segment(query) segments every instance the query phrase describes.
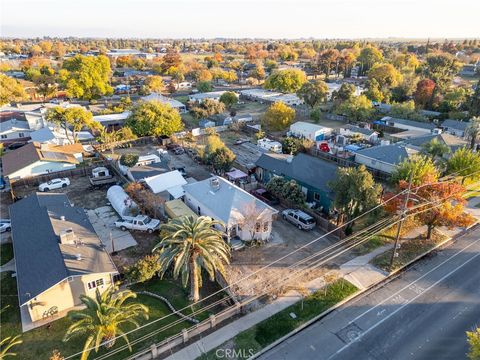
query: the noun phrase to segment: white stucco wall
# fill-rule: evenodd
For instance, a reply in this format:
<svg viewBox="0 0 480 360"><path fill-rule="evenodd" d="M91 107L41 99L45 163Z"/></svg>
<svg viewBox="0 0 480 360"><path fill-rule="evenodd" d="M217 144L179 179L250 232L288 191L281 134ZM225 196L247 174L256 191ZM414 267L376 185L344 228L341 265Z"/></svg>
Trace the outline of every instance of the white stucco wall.
<svg viewBox="0 0 480 360"><path fill-rule="evenodd" d="M389 164L367 157L360 154L356 154L355 157L355 162L362 164L368 167L382 171L388 173L392 173L395 167L395 165L393 164Z"/></svg>
<svg viewBox="0 0 480 360"><path fill-rule="evenodd" d="M76 165L71 163L38 161L21 169L13 173L8 175L10 180L14 180L23 178L36 176L59 171L74 169Z"/></svg>

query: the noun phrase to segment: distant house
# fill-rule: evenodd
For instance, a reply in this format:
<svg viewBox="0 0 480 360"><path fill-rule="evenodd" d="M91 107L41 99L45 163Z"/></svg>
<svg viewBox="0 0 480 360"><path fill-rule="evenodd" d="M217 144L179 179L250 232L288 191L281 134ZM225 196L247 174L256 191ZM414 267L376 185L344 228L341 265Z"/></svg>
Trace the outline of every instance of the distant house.
<svg viewBox="0 0 480 360"><path fill-rule="evenodd" d="M184 194L182 186L187 184L187 182L178 170L174 170L150 177L144 179L145 183L150 189L154 194L159 194L167 192L163 197L168 200L181 198Z"/></svg>
<svg viewBox="0 0 480 360"><path fill-rule="evenodd" d="M451 154L460 148L468 145L467 141L463 139L453 135L446 133L442 133L440 134L433 134L406 140L402 143L409 144L410 148L411 147L421 151L423 146L434 140L439 141L437 142L447 145L450 149Z"/></svg>
<svg viewBox="0 0 480 360"><path fill-rule="evenodd" d="M329 210L334 196L329 187L329 183L335 180L337 167L335 164L303 153L294 156L283 154L264 153L256 162L257 169L256 172L258 179L265 184L269 182L273 177L278 176L282 177L287 180L294 180L302 187L302 191L305 193L307 202L312 202L321 207L326 211Z"/></svg>
<svg viewBox="0 0 480 360"><path fill-rule="evenodd" d="M129 111L123 111L125 112L103 115L97 115L92 118L96 121L97 121L105 127L122 127L129 116L130 116L131 112Z"/></svg>
<svg viewBox="0 0 480 360"><path fill-rule="evenodd" d="M290 125L290 129L288 133L289 136L298 137L296 138L306 139L310 140L314 142L323 140L332 133L333 129L323 126L307 122L298 121Z"/></svg>
<svg viewBox="0 0 480 360"><path fill-rule="evenodd" d="M178 110L180 114L188 112L187 111L187 109L185 105L179 101L162 95L157 93L151 93L150 95L142 97L141 100L146 101L158 101L162 103L163 104L167 104L171 106L173 108Z"/></svg>
<svg viewBox="0 0 480 360"><path fill-rule="evenodd" d="M291 106L295 106L303 104L303 100L299 98L296 94L285 94L280 92L276 92L263 89L258 89L253 89L240 90L240 94L241 96L246 99L259 102L266 102L270 103L277 102L282 102L287 105Z"/></svg>
<svg viewBox="0 0 480 360"><path fill-rule="evenodd" d="M465 136L465 132L468 127L470 123L469 122L450 119L446 119L441 125L441 126L444 130L446 132L452 135L454 135L462 138Z"/></svg>
<svg viewBox="0 0 480 360"><path fill-rule="evenodd" d="M395 118L389 117L385 117L380 120L385 123L385 125L399 129L406 130L414 130L420 132L430 133L437 127L435 124L428 122L422 122L404 119Z"/></svg>
<svg viewBox="0 0 480 360"><path fill-rule="evenodd" d="M360 138L372 143L376 143L378 141L378 137L379 133L374 130L361 127L349 124L347 124L342 126L339 130L340 134L341 135L349 137L354 136L359 136Z"/></svg>
<svg viewBox="0 0 480 360"><path fill-rule="evenodd" d="M71 310L82 305L80 295L94 296L96 290L104 291L113 284L113 277L118 273L115 266L89 220L83 208L73 206L65 194L54 194L36 193L17 202L9 207L11 223L16 276L22 328L24 332L63 317Z"/></svg>
<svg viewBox="0 0 480 360"><path fill-rule="evenodd" d="M225 224L227 236L229 240L236 237L246 241L252 240L251 230L255 239L267 240L271 234L273 217L279 212L276 210L227 180L220 177L214 176L214 177L194 183L188 184L183 186L185 193L185 202L197 215L204 216L208 216ZM246 216L253 216L259 216L254 228L247 228L244 224Z"/></svg>
<svg viewBox="0 0 480 360"><path fill-rule="evenodd" d="M209 99L217 101L219 101L221 96L227 91L216 91L214 92L210 92L193 94L189 95L189 101L195 102L198 103L202 103L205 99Z"/></svg>
<svg viewBox="0 0 480 360"><path fill-rule="evenodd" d="M460 72L460 75L465 76L476 76L480 71L480 61L478 61L474 64L464 64Z"/></svg>
<svg viewBox="0 0 480 360"><path fill-rule="evenodd" d="M10 111L0 111L0 142L7 145L8 144L18 142L27 142L30 138L30 133L34 130L32 130L24 112Z"/></svg>
<svg viewBox="0 0 480 360"><path fill-rule="evenodd" d="M417 154L419 151L414 148L404 144L393 144L391 145L375 146L357 151L355 154L355 162L365 165L369 168L390 174L392 173L396 165L405 159Z"/></svg>
<svg viewBox="0 0 480 360"><path fill-rule="evenodd" d="M72 143L73 135L72 131L68 131L68 138L64 130L57 127L49 126L38 130L34 131L30 134L31 141L40 143L44 144L61 145L67 145ZM86 131L81 131L76 133L77 140L81 142L84 141L90 141L94 139L94 136L90 132Z"/></svg>
<svg viewBox="0 0 480 360"><path fill-rule="evenodd" d="M216 125L217 124L213 121L209 119L200 119L198 125L201 128L206 128L215 127Z"/></svg>
<svg viewBox="0 0 480 360"><path fill-rule="evenodd" d="M4 175L8 177L11 181L65 170L74 169L77 165L83 161L83 149L82 145L78 143L70 145L57 146L32 142L16 150L6 153L2 158Z"/></svg>

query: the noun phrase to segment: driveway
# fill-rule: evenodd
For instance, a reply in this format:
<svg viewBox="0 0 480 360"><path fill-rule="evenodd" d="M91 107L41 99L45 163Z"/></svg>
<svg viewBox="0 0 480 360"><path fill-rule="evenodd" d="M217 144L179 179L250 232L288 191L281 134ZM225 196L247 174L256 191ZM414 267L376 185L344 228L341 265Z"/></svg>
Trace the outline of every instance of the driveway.
<svg viewBox="0 0 480 360"><path fill-rule="evenodd" d="M240 297L258 294L269 284L287 276L291 271L289 266L329 246L337 241L334 237L326 236L307 246L309 242L326 234L318 229L307 231L300 230L280 217L273 224L271 241L263 246L247 247L242 250L233 252L231 266L227 268L227 279L230 284L236 283L233 289ZM301 288L308 282L323 275L329 269L326 267L312 269L302 280L290 285L296 288ZM274 265L266 269L261 269L266 265L276 261ZM306 261L303 265L308 266L312 261ZM247 275L248 279L242 280Z"/></svg>

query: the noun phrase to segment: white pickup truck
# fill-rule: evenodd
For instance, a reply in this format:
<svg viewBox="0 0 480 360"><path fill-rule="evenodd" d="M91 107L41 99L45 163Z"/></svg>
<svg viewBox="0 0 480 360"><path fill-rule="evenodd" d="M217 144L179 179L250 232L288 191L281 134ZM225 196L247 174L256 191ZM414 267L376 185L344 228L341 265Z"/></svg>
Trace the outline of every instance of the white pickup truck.
<svg viewBox="0 0 480 360"><path fill-rule="evenodd" d="M160 225L160 220L156 219L151 219L149 216L139 215L135 217L125 217L121 220L115 222L115 226L119 228L123 231L126 231L127 229L134 230L145 231L149 233L152 233L158 229Z"/></svg>

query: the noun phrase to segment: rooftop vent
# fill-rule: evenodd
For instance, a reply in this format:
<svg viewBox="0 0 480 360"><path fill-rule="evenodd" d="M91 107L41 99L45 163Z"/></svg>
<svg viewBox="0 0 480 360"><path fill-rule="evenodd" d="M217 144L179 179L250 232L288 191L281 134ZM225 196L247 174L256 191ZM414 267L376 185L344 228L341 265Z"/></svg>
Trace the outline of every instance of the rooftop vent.
<svg viewBox="0 0 480 360"><path fill-rule="evenodd" d="M71 229L65 229L60 232L60 242L63 244L74 244L75 242L75 235L73 230Z"/></svg>
<svg viewBox="0 0 480 360"><path fill-rule="evenodd" d="M220 182L218 178L215 177L210 179L210 186L215 190L219 190L220 186Z"/></svg>
<svg viewBox="0 0 480 360"><path fill-rule="evenodd" d="M82 259L82 258L81 254L77 253L75 256L76 260L81 261Z"/></svg>
<svg viewBox="0 0 480 360"><path fill-rule="evenodd" d="M65 221L65 216L61 215L63 216L60 216L60 220L63 221Z"/></svg>

